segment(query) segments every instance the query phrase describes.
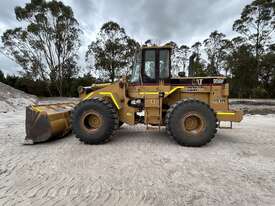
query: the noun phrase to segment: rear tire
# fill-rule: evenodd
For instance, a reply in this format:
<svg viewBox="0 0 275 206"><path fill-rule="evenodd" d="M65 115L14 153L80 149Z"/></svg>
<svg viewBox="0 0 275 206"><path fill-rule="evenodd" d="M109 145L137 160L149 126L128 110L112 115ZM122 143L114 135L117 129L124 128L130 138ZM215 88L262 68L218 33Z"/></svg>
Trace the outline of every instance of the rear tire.
<svg viewBox="0 0 275 206"><path fill-rule="evenodd" d="M117 112L112 103L100 98L95 98L90 100L84 101L77 105L72 113L72 128L73 132L79 140L87 144L100 144L106 142L111 137L113 133L118 127L118 116Z"/></svg>
<svg viewBox="0 0 275 206"><path fill-rule="evenodd" d="M217 119L215 114L213 110L206 104L202 102L195 100L184 100L178 102L170 107L167 113L165 122L166 126L166 130L169 135L179 144L183 146L194 147L199 147L205 145L211 141L214 137L217 131Z"/></svg>

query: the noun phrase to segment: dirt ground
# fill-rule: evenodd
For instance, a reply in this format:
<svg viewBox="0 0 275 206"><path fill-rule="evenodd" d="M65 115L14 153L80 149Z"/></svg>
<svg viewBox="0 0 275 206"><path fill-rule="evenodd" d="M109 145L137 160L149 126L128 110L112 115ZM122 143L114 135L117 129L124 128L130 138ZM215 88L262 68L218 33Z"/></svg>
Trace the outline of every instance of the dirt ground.
<svg viewBox="0 0 275 206"><path fill-rule="evenodd" d="M230 99L230 107L234 109L241 110L246 114L260 114L264 115L271 114L275 114L275 100L269 99Z"/></svg>
<svg viewBox="0 0 275 206"><path fill-rule="evenodd" d="M43 144L28 146L22 145L24 137L24 122L25 114L22 110L18 112L0 113L0 205L109 205L153 205L157 206L178 205L274 205L275 199L275 115L257 115L251 116L247 115L241 124L235 124L233 130L219 130L215 139L207 146L200 148L187 148L179 146L165 134L165 131L144 131L144 127L140 125L135 127L123 126L108 144L97 146L91 146L82 144L72 135L66 138Z"/></svg>

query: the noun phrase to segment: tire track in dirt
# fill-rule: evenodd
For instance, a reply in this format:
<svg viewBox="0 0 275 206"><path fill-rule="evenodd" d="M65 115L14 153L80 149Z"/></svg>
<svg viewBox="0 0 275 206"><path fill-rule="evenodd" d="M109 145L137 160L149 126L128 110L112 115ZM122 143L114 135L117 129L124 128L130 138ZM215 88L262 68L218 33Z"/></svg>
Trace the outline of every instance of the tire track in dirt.
<svg viewBox="0 0 275 206"><path fill-rule="evenodd" d="M228 205L232 204L245 205L266 205L274 203L275 181L275 156L261 152L264 151L273 151L275 141L271 132L275 132L275 128L271 125L260 125L265 121L251 118L246 119L244 125L238 126L236 130L221 130L212 143L205 147L197 149L180 147L167 137L163 129L160 133L156 131L144 131L144 126L130 127L124 125L107 145L90 146L82 144L73 136L53 142L27 147L21 145L24 117L22 112L21 120L17 115L15 121L10 117L5 120L0 118L2 134L0 134L0 205L120 205L201 205L205 204L216 205ZM11 122L17 122L19 130L10 130ZM268 122L275 121L275 117L265 117ZM266 129L257 130L254 124ZM257 135L250 138L248 133ZM7 125L4 121L10 121Z"/></svg>

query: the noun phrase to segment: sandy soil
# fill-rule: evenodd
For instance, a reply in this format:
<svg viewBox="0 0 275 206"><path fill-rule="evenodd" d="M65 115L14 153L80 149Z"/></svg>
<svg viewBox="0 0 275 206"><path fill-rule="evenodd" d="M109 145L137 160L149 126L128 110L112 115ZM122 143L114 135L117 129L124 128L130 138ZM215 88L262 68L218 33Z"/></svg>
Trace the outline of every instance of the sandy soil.
<svg viewBox="0 0 275 206"><path fill-rule="evenodd" d="M27 94L21 91L7 85L1 82L0 83L0 113L14 112L36 102L37 102L37 98L36 96Z"/></svg>
<svg viewBox="0 0 275 206"><path fill-rule="evenodd" d="M180 147L166 135L164 131L145 131L143 126L129 127L124 125L107 145L93 146L81 144L73 135L53 142L31 146L23 146L24 132L24 110L16 113L0 113L0 205L123 205L154 205L158 206L185 205L274 205L275 197L275 115L259 116L261 115L245 116L243 123L234 125L234 130L220 130L214 140L207 146L200 148L190 148Z"/></svg>

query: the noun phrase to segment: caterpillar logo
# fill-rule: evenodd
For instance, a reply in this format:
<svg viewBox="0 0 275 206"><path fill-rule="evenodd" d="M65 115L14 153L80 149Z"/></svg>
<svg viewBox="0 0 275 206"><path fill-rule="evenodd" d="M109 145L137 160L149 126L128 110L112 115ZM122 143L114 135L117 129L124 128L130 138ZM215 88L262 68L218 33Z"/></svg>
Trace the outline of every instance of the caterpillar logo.
<svg viewBox="0 0 275 206"><path fill-rule="evenodd" d="M203 83L203 79L194 79L192 82L193 85L202 85Z"/></svg>

